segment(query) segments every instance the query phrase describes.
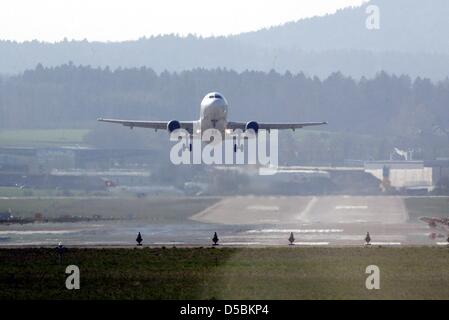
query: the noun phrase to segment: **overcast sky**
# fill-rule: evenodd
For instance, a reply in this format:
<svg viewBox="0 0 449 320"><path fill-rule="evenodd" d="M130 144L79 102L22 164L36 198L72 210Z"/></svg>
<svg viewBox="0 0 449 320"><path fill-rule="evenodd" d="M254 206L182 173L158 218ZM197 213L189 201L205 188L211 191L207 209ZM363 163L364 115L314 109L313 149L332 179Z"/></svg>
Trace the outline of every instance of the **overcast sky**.
<svg viewBox="0 0 449 320"><path fill-rule="evenodd" d="M59 41L63 39L82 39L106 41L132 40L145 36L173 33L184 35L191 33L204 36L233 34L253 30L307 17L335 12L338 8L359 5L366 0L209 0L52 0L1 0L0 5L0 39L23 41L36 39L46 41Z"/></svg>

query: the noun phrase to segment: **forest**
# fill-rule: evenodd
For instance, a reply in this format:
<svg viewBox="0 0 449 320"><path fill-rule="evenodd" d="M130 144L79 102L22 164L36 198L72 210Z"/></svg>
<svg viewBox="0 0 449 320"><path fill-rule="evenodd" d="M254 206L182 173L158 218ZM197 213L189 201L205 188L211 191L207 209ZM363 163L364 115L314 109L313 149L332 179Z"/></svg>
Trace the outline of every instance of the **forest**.
<svg viewBox="0 0 449 320"><path fill-rule="evenodd" d="M56 67L46 67L39 65L34 69L15 76L3 77L0 82L0 129L29 129L74 128L93 129L94 134L90 134L90 143L102 145L101 137L107 138L110 132L126 140L123 128L97 123L97 117L166 120L193 120L199 118L199 105L204 95L211 91L220 91L229 101L229 120L242 121L328 121L329 125L303 135L283 135L283 142L289 139L310 140L311 148L325 149L334 148L341 142L341 157L385 158L393 147L413 148L422 153L422 158L431 158L447 156L449 147L449 80L434 82L426 79L392 75L382 72L370 79L355 80L340 73L335 73L323 80L301 74L247 71L240 73L224 69L195 69L190 71L157 73L146 67L125 69L95 68L70 63ZM316 146L327 139L329 147ZM322 139L315 139L311 133L319 134ZM367 151L354 152L360 148ZM140 141L133 137L127 140ZM116 138L111 143L119 143Z"/></svg>

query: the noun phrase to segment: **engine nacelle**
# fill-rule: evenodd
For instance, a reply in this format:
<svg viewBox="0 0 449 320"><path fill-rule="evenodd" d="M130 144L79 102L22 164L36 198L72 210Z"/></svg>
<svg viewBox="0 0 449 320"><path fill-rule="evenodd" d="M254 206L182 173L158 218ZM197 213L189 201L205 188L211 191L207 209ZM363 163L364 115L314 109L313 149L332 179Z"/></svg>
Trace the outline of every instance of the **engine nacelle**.
<svg viewBox="0 0 449 320"><path fill-rule="evenodd" d="M175 120L172 120L167 123L167 129L170 133L176 130L181 128L181 125L179 121Z"/></svg>
<svg viewBox="0 0 449 320"><path fill-rule="evenodd" d="M258 123L254 121L251 121L246 124L245 129L246 131L251 129L257 134L259 130L259 125Z"/></svg>

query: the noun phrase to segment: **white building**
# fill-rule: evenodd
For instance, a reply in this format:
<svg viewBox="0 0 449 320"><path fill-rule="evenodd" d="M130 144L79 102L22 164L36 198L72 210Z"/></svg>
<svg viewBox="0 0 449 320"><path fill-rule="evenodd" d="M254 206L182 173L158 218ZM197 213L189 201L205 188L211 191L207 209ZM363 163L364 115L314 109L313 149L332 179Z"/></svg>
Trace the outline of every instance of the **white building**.
<svg viewBox="0 0 449 320"><path fill-rule="evenodd" d="M427 189L429 192L433 190L443 176L449 176L449 160L423 161L396 161L376 161L366 162L364 166L366 172L371 174L383 182L388 181L391 187L398 189Z"/></svg>

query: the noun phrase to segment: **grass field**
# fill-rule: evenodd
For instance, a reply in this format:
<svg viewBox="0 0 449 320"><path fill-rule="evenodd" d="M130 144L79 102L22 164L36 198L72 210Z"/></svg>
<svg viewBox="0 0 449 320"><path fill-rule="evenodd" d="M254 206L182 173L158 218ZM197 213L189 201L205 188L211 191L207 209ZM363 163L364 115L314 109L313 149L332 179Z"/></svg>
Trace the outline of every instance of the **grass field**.
<svg viewBox="0 0 449 320"><path fill-rule="evenodd" d="M22 130L0 130L0 146L54 146L81 145L85 136L90 130L85 129L35 129L37 130L29 129L24 129Z"/></svg>
<svg viewBox="0 0 449 320"><path fill-rule="evenodd" d="M61 266L58 262L56 255L51 249L0 249L0 299L449 299L449 248L412 247L402 248L308 248L288 247L283 248L249 249L225 248L193 248L93 249L69 249ZM65 289L65 266L75 263L80 269L81 289L73 291ZM380 290L369 290L365 289L366 267L374 264L380 268Z"/></svg>
<svg viewBox="0 0 449 320"><path fill-rule="evenodd" d="M167 223L179 221L188 222L188 218L194 214L205 209L218 201L218 198L194 198L160 197L150 197L144 198L128 197L126 198L87 198L35 199L12 199L0 200L0 212L6 212L10 209L15 216L19 216L23 218L31 218L37 213L41 213L46 217L77 216L86 217L90 217L94 215L99 215L105 218L145 219L154 223Z"/></svg>
<svg viewBox="0 0 449 320"><path fill-rule="evenodd" d="M67 194L67 192L72 196L86 196L89 194L85 191L81 190L74 190L76 189L65 191L67 190L49 189L25 188L21 189L17 187L0 187L0 197L28 197L32 196L35 197L52 197L63 196ZM104 192L106 195L108 193Z"/></svg>

